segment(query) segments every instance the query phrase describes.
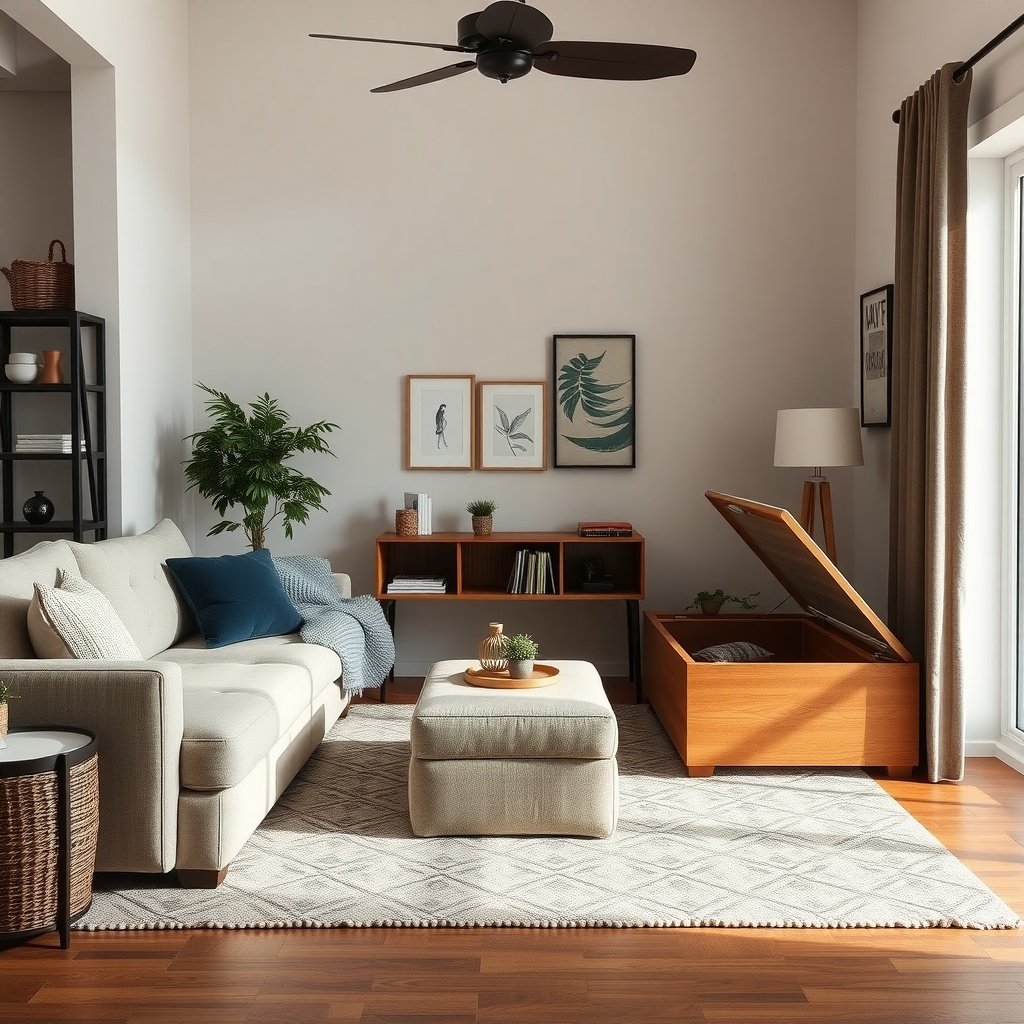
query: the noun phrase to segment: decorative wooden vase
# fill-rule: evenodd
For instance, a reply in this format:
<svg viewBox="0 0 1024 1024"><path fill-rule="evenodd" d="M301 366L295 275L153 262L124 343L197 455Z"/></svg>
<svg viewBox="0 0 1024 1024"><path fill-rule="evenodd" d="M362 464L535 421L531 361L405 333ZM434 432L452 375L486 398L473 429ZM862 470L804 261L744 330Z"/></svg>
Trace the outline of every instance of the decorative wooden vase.
<svg viewBox="0 0 1024 1024"><path fill-rule="evenodd" d="M44 350L43 355L43 367L38 379L39 384L65 384L62 365L62 350Z"/></svg>
<svg viewBox="0 0 1024 1024"><path fill-rule="evenodd" d="M493 529L493 516L472 516L473 532L475 536L491 536Z"/></svg>
<svg viewBox="0 0 1024 1024"><path fill-rule="evenodd" d="M395 512L396 531L396 535L402 537L413 537L418 535L418 515L416 510L412 509L400 509Z"/></svg>
<svg viewBox="0 0 1024 1024"><path fill-rule="evenodd" d="M478 648L478 659L485 670L492 672L500 672L506 670L509 664L505 654L507 638L503 633L503 623L490 623L490 634L482 640Z"/></svg>

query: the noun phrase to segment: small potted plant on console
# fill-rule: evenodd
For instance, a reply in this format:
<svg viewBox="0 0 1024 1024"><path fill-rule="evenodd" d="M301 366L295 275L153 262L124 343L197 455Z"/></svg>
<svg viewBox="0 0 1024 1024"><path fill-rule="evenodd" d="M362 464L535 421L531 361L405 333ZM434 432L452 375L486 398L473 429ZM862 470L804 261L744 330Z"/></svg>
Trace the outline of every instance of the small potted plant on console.
<svg viewBox="0 0 1024 1024"><path fill-rule="evenodd" d="M704 615L712 616L718 614L726 604L734 604L745 610L752 610L757 606L751 600L759 595L759 591L743 597L739 597L727 594L720 588L714 591L702 591L697 594L686 610L699 608Z"/></svg>
<svg viewBox="0 0 1024 1024"><path fill-rule="evenodd" d="M0 680L0 747L5 746L5 738L9 730L8 701L15 699L17 695L11 693L6 683Z"/></svg>
<svg viewBox="0 0 1024 1024"><path fill-rule="evenodd" d="M481 499L468 502L466 510L471 514L474 536L490 536L493 528L493 515L498 507L494 501L487 499Z"/></svg>
<svg viewBox="0 0 1024 1024"><path fill-rule="evenodd" d="M539 653L539 645L530 635L522 634L510 636L507 642L505 653L508 660L508 669L510 677L514 679L528 679L534 671L534 663Z"/></svg>

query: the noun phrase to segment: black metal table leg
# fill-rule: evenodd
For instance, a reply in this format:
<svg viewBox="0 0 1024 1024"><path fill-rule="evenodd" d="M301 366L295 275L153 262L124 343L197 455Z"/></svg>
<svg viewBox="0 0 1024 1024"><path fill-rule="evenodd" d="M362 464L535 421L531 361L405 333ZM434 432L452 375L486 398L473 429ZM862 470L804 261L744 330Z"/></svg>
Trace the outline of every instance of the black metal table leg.
<svg viewBox="0 0 1024 1024"><path fill-rule="evenodd" d="M71 819L70 769L67 754L62 754L58 760L58 769L56 773L57 798L58 855L57 922L61 949L68 949L70 945L71 906L71 862L72 858L71 841L72 824Z"/></svg>

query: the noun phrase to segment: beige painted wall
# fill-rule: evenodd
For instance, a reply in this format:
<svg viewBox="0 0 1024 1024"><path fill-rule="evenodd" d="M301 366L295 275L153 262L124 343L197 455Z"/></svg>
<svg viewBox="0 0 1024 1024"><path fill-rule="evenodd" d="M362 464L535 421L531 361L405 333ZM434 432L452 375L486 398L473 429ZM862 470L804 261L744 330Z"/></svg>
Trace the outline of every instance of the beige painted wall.
<svg viewBox="0 0 1024 1024"><path fill-rule="evenodd" d="M194 376L243 400L269 388L301 420L332 416L345 428L335 444L340 460L310 466L334 492L329 513L274 549L324 552L366 592L373 586L373 536L389 527L405 489L432 493L437 527L467 528L466 499L493 495L500 529L570 529L579 518L630 518L649 538L649 607L679 609L702 586L763 592L762 608L774 607L782 594L701 496L711 486L794 506L803 473L772 468L774 413L782 406L853 404L848 341L853 283L855 6L845 0L595 2L552 0L545 7L562 37L672 41L698 49L696 70L684 80L630 84L579 82L535 74L506 88L474 75L408 93L371 97L369 88L446 63L430 51L311 41L304 33L317 30L429 40L450 38L467 5L459 0L281 4L273 0L193 0L190 9ZM632 472L551 471L542 475L406 473L401 468L401 380L405 373L473 372L481 378L542 378L548 374L552 333L635 332L638 336L639 469ZM439 656L468 651L494 615L539 635L548 656L589 656L611 671L624 664L624 629L619 608L538 610L506 605L465 609L404 608L398 626L401 671L413 671ZM852 472L836 472L842 562L852 565ZM236 540L199 541L202 551L230 550ZM207 507L198 506L199 536L213 520Z"/></svg>
<svg viewBox="0 0 1024 1024"><path fill-rule="evenodd" d="M9 266L14 259L45 260L49 240L60 237L67 245L69 260L74 260L71 105L68 92L0 92L0 139L4 139L4 154L0 164L0 266ZM70 517L70 489L66 469L54 465L17 463L14 468L15 479L14 496L16 517L20 519L20 506L35 489L43 489L56 504L59 516ZM23 396L17 400L15 427L16 432L62 432L69 429L67 398ZM14 339L20 350L39 352L48 347L62 347L67 351L66 332L34 331L17 333ZM0 309L12 309L6 280L0 280ZM41 538L22 535L16 536L16 551L29 546Z"/></svg>
<svg viewBox="0 0 1024 1024"><path fill-rule="evenodd" d="M945 63L965 59L1020 14L1020 4L1007 0L860 0L858 9L856 290L858 294L893 280L896 164L898 133L890 115L902 100ZM972 161L969 261L973 274L968 322L973 388L970 476L972 500L968 528L970 577L966 583L973 626L968 631L969 658L973 668L967 700L967 734L971 753L988 753L999 732L1001 653L999 582L1003 556L998 544L1002 508L998 460L1001 429L999 399L999 334L1000 310L991 308L1000 302L999 237L992 238L990 225L1000 214L992 209L990 184L994 175L997 203L1002 169ZM879 608L885 610L887 589L889 430L865 431L866 468L860 474L855 500L857 526L854 573L863 593ZM975 71L970 117L973 124L1024 90L1024 37L1018 36L984 61ZM854 373L858 373L859 346L854 310ZM979 281L976 269L984 266L988 280Z"/></svg>

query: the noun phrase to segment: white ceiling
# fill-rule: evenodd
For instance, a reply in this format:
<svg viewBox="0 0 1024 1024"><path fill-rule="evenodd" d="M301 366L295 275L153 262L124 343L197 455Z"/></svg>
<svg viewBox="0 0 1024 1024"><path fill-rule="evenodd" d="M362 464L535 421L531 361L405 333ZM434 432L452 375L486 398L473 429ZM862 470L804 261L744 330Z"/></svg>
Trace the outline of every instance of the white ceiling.
<svg viewBox="0 0 1024 1024"><path fill-rule="evenodd" d="M70 66L60 57L27 31L17 26L17 75L13 77L0 76L0 91L32 91L65 92L70 91Z"/></svg>

